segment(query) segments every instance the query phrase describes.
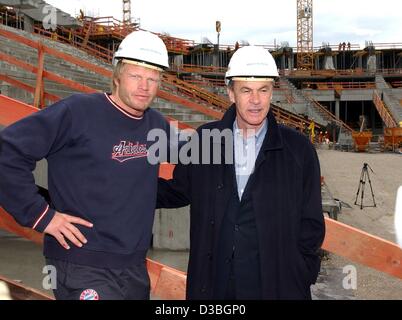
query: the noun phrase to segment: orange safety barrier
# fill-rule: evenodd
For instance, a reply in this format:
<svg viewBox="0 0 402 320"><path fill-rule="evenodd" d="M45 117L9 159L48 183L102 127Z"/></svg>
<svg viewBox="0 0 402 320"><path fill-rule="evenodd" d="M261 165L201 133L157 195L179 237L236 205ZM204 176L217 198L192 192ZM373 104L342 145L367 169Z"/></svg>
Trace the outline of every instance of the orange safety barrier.
<svg viewBox="0 0 402 320"><path fill-rule="evenodd" d="M373 101L376 108L381 118L385 124L387 128L397 127L396 121L394 119L388 110L384 102L382 101L380 96L376 90L373 93Z"/></svg>
<svg viewBox="0 0 402 320"><path fill-rule="evenodd" d="M197 73L208 73L221 74L223 75L227 70L228 69L223 67L209 66L194 65L188 64L183 64L177 69L180 71L190 72Z"/></svg>
<svg viewBox="0 0 402 320"><path fill-rule="evenodd" d="M376 85L375 82L303 82L302 84L302 88L316 89L321 90L345 90L366 89L376 89Z"/></svg>

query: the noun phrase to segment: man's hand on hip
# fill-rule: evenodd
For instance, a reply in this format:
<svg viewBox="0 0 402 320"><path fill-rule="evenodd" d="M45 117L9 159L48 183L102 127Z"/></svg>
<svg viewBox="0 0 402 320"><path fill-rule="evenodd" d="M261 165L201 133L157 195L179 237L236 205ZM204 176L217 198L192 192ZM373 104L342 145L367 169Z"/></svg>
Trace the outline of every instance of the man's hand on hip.
<svg viewBox="0 0 402 320"><path fill-rule="evenodd" d="M66 241L66 238L78 247L82 247L82 245L87 243L86 239L76 226L72 224L79 224L88 227L92 227L93 224L83 219L73 216L61 213L56 211L55 215L46 228L43 232L55 237L60 244L66 249L70 249L70 248Z"/></svg>

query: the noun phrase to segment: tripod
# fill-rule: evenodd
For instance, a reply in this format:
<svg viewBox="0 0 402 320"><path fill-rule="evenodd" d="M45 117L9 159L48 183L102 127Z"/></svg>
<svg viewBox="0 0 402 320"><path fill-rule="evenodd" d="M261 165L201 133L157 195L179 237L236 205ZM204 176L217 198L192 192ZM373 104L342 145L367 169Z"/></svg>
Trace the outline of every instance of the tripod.
<svg viewBox="0 0 402 320"><path fill-rule="evenodd" d="M355 201L355 205L358 205L357 200L358 202L358 197L361 190L361 193L360 209L363 209L363 207L376 207L376 204L372 186L369 174L368 168L370 169L373 174L374 172L370 166L366 163L364 163L361 174L360 179L359 186L357 192ZM364 191L366 183L366 178L368 179L371 191L371 193L374 205L370 206L363 206Z"/></svg>

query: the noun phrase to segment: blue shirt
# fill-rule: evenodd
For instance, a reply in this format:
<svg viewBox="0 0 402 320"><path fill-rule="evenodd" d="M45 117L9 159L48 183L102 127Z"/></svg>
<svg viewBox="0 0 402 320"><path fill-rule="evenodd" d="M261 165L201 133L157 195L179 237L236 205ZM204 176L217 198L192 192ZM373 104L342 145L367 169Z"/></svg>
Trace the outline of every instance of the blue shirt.
<svg viewBox="0 0 402 320"><path fill-rule="evenodd" d="M234 141L235 167L236 177L238 192L239 199L241 200L243 194L250 176L253 173L256 159L258 155L265 137L268 127L268 122L266 118L263 125L258 131L257 131L255 135L251 135L245 138L244 139L242 131L246 134L246 130L239 129L237 123L237 118L236 118L233 125Z"/></svg>

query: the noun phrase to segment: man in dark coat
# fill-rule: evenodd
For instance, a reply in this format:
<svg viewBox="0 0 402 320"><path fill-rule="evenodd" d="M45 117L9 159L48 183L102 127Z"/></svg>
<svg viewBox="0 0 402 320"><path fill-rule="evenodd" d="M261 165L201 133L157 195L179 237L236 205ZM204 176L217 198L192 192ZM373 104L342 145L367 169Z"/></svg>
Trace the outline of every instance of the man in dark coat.
<svg viewBox="0 0 402 320"><path fill-rule="evenodd" d="M210 123L200 127L194 136L201 142L196 150L198 160L187 164L179 163L175 168L172 180L159 179L157 207L173 208L190 205L190 252L187 283L187 299L311 299L310 285L315 283L320 267L319 249L324 238L325 228L321 204L320 170L318 158L314 148L307 138L294 130L277 124L272 111L269 111L273 88L273 81L278 75L275 63L269 52L261 48L249 46L240 49L232 56L226 76L229 96L233 104L220 121ZM229 139L222 134L219 140L213 135L203 134L208 132L217 133L230 132Z"/></svg>

